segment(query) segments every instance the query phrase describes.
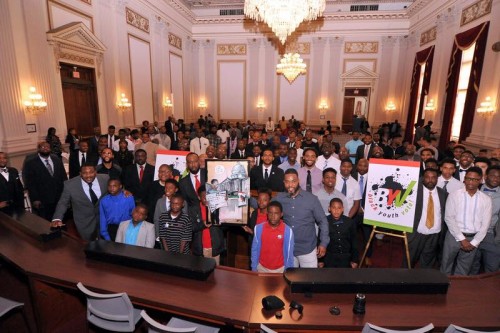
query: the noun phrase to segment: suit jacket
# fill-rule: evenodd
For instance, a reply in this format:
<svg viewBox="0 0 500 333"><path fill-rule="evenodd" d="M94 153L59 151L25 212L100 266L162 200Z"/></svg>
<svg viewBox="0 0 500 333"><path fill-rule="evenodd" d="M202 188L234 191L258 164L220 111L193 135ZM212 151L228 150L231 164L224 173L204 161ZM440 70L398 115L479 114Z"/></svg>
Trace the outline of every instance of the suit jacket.
<svg viewBox="0 0 500 333"><path fill-rule="evenodd" d="M149 248L153 248L155 244L155 232L153 224L145 221L143 221L140 227L135 245ZM118 228L115 240L115 242L124 243L125 239L126 232L128 227L132 220L127 221L121 222Z"/></svg>
<svg viewBox="0 0 500 333"><path fill-rule="evenodd" d="M191 180L190 173L188 173L185 177L181 178L179 182L179 188L180 192L184 198L185 202L185 206L187 203L188 211L188 216L192 219L196 218L198 211L199 213L199 208L200 202L198 196ZM206 175L202 170L200 173L200 181L201 185L206 184Z"/></svg>
<svg viewBox="0 0 500 333"><path fill-rule="evenodd" d="M413 229L413 233L408 234L409 239L413 235L417 233L417 229L422 215L427 213L422 211L423 203L423 184L419 182L416 202ZM441 212L441 226L443 227L445 222L444 217L445 219L445 209L447 194L442 188L436 187L439 199Z"/></svg>
<svg viewBox="0 0 500 333"><path fill-rule="evenodd" d="M76 227L82 239L87 241L94 240L97 236L97 232L99 224L99 201L94 205L84 192L81 177L76 177L69 180L64 183L64 189L55 211L53 218L55 220L63 220L66 211L70 204L73 211L73 219ZM98 181L101 192L101 198L107 194L107 185L109 177L106 175L97 174L96 178Z"/></svg>
<svg viewBox="0 0 500 333"><path fill-rule="evenodd" d="M70 152L69 163L69 178L73 178L74 177L79 176L80 172L81 165L80 164L80 152L81 151L77 150L76 151L72 151ZM88 164L97 165L98 159L98 157L96 153L88 151L86 155L86 163Z"/></svg>
<svg viewBox="0 0 500 333"><path fill-rule="evenodd" d="M275 165L272 165L267 183L264 179L264 165L255 166L250 170L251 189L258 189L263 187L267 187L273 191L280 192L284 192L284 171Z"/></svg>
<svg viewBox="0 0 500 333"><path fill-rule="evenodd" d="M122 182L126 190L130 191L133 195L136 202L142 202L146 198L146 194L149 190L153 182L154 176L154 167L146 162L142 181L141 183L139 179L139 174L137 170L137 164L135 163L124 169L121 176L122 178ZM146 205L149 203L145 203Z"/></svg>
<svg viewBox="0 0 500 333"><path fill-rule="evenodd" d="M43 204L57 204L63 190L65 180L67 180L67 176L61 159L55 155L49 155L53 163L54 175L51 176L45 165L41 160L37 154L33 158L26 160L23 172L26 187L28 190L31 202L39 201Z"/></svg>
<svg viewBox="0 0 500 333"><path fill-rule="evenodd" d="M364 154L365 144L363 144L358 147L356 151L356 164L360 159L364 158ZM376 145L377 144L371 143L370 146L368 154L368 158L371 158L373 150Z"/></svg>
<svg viewBox="0 0 500 333"><path fill-rule="evenodd" d="M230 155L230 159L246 159L247 156L251 156L252 155L247 155L245 150L244 154L244 158L240 157L240 154L238 149L236 149L236 151L232 154Z"/></svg>
<svg viewBox="0 0 500 333"><path fill-rule="evenodd" d="M10 215L15 212L21 212L24 208L24 191L22 183L21 183L17 169L10 167L8 167L9 180L7 181L0 173L0 202L7 201L9 206L0 209L0 211Z"/></svg>
<svg viewBox="0 0 500 333"><path fill-rule="evenodd" d="M254 142L247 144L245 149L246 151L246 155L249 156L253 156L253 152L252 151L254 146L257 145L263 150L265 147L260 140L259 142L255 144Z"/></svg>
<svg viewBox="0 0 500 333"><path fill-rule="evenodd" d="M96 153L98 152L98 138L97 138L94 136L92 136L89 140L89 151Z"/></svg>

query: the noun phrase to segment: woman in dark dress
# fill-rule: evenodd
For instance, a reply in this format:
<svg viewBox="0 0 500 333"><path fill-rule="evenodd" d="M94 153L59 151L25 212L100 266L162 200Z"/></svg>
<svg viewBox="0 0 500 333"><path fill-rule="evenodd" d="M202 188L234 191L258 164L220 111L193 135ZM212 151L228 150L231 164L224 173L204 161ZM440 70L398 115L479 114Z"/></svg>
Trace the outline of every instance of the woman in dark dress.
<svg viewBox="0 0 500 333"><path fill-rule="evenodd" d="M59 157L61 157L62 153L62 146L61 142L59 138L56 134L56 129L52 127L50 127L47 134L46 138L46 142L50 144L51 150L51 152Z"/></svg>
<svg viewBox="0 0 500 333"><path fill-rule="evenodd" d="M68 133L65 140L65 143L69 144L70 153L71 152L80 150L79 149L79 143L81 139L81 136L78 136L75 128L70 128L69 130L68 128Z"/></svg>

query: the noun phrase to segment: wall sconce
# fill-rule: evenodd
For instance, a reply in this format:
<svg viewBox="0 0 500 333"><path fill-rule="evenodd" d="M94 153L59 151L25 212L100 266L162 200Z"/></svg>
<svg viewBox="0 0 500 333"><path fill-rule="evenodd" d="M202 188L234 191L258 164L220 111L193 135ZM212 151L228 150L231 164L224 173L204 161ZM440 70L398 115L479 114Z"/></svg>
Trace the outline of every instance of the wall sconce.
<svg viewBox="0 0 500 333"><path fill-rule="evenodd" d="M126 97L125 93L121 93L121 96L120 101L117 105L117 110L123 112L130 110L132 104L129 101Z"/></svg>
<svg viewBox="0 0 500 333"><path fill-rule="evenodd" d="M163 106L164 112L168 113L172 113L173 115L173 103L169 97L167 97L164 102Z"/></svg>
<svg viewBox="0 0 500 333"><path fill-rule="evenodd" d="M396 108L395 104L391 101L389 102L388 102L385 108L386 111L388 112L392 112L396 110Z"/></svg>
<svg viewBox="0 0 500 333"><path fill-rule="evenodd" d="M435 106L434 101L433 99L429 99L431 100L425 105L424 110L427 112L434 112L435 110Z"/></svg>
<svg viewBox="0 0 500 333"><path fill-rule="evenodd" d="M257 111L260 113L262 113L265 109L266 106L262 100L259 100L258 104L257 102Z"/></svg>
<svg viewBox="0 0 500 333"><path fill-rule="evenodd" d="M322 100L318 106L319 111L320 115L320 119L323 120L326 118L326 114L329 108L329 107L326 101L324 100Z"/></svg>
<svg viewBox="0 0 500 333"><path fill-rule="evenodd" d="M494 109L491 102L491 98L489 96L487 97L486 97L484 101L480 103L480 107L476 109L478 114L486 116L493 115L495 110Z"/></svg>
<svg viewBox="0 0 500 333"><path fill-rule="evenodd" d="M201 115L204 115L208 107L205 101L205 100L202 99L198 104L198 108Z"/></svg>
<svg viewBox="0 0 500 333"><path fill-rule="evenodd" d="M29 90L30 91L29 96L29 100L25 101L24 102L25 109L27 113L34 115L38 115L47 111L47 104L43 99L42 95L37 93L35 87L30 87Z"/></svg>

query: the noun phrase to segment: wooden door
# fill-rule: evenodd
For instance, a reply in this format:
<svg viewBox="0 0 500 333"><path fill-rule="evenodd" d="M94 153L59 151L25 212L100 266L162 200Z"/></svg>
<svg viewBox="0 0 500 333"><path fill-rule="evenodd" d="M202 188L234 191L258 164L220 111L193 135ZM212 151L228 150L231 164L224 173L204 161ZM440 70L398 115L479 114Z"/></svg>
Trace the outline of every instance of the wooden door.
<svg viewBox="0 0 500 333"><path fill-rule="evenodd" d="M355 103L355 98L353 97L344 97L343 109L342 126L342 130L347 133L351 131L353 126L352 125Z"/></svg>
<svg viewBox="0 0 500 333"><path fill-rule="evenodd" d="M99 116L95 78L95 70L91 68L76 67L76 72L74 65L60 63L61 69L60 68L67 128L76 128L78 134L84 136L89 136L93 135L93 128L99 125Z"/></svg>

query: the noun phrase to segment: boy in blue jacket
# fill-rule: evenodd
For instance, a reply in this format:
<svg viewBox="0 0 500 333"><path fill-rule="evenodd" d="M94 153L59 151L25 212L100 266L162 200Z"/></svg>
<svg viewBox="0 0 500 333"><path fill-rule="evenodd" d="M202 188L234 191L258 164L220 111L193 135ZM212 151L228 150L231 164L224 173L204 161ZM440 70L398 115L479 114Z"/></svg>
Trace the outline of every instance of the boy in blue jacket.
<svg viewBox="0 0 500 333"><path fill-rule="evenodd" d="M290 227L284 223L282 219L283 215L283 210L282 205L278 202L270 202L268 208L268 219L267 223L258 224L254 230L254 236L252 244L251 257L251 267L253 271L272 273L283 273L286 268L293 267L294 261L293 252L294 254L294 238L293 233Z"/></svg>

